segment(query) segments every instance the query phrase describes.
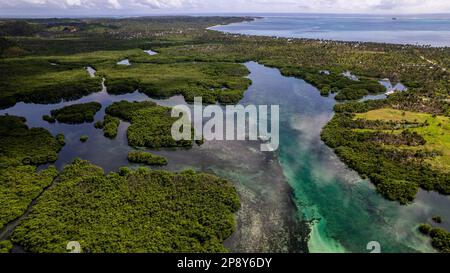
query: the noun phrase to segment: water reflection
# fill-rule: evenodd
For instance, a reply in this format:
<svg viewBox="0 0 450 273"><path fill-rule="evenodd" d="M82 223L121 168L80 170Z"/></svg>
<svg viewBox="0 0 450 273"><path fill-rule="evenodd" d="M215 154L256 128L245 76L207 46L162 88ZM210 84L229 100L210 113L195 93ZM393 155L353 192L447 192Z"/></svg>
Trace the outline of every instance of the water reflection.
<svg viewBox="0 0 450 273"><path fill-rule="evenodd" d="M86 70L91 78L94 78L96 73L96 70L94 68L90 67L86 67Z"/></svg>
<svg viewBox="0 0 450 273"><path fill-rule="evenodd" d="M334 99L322 97L317 89L300 79L282 76L278 70L251 62L246 64L251 73L249 77L253 83L245 94L242 104L280 104L280 149L278 153L264 153L259 150L259 141L210 141L188 150L164 149L150 152L168 157L168 170L177 171L187 168L216 173L234 182L241 198L242 207L238 214L238 229L225 244L234 252L285 252L305 251L308 245L309 249L316 252L341 251L364 252L367 242L375 240L381 242L383 252L414 251L433 251L427 238L418 234L415 229L418 224L430 221L431 217L438 215L450 220L450 198L434 193L420 192L414 204L404 207L386 200L377 193L369 181L361 179L355 172L348 169L320 139L321 129L333 115ZM138 166L127 162L127 154L132 148L127 145L126 131L129 124L122 121L116 139L105 138L102 131L95 129L92 123L71 125L57 123L51 124L42 120L42 116L54 109L73 104L96 101L102 104L102 110L96 114L95 121L103 120L105 108L114 102L122 100L135 101L151 100L165 106L186 104L182 95L160 100L154 100L139 92L116 96L108 94L105 86L101 92L94 93L79 100L49 105L18 103L13 107L0 112L26 117L28 126L46 128L53 134L64 133L67 145L60 152L56 166L60 169L76 157L88 160L104 168L107 172L114 171L123 166ZM308 227L301 219L316 221L312 228L311 238L307 244ZM80 135L87 135L89 139L85 144L79 141ZM448 228L448 223L444 222L443 226Z"/></svg>
<svg viewBox="0 0 450 273"><path fill-rule="evenodd" d="M119 65L130 66L131 64L129 60L127 59L123 59L125 60L122 60L118 62L117 61L117 65Z"/></svg>
<svg viewBox="0 0 450 273"><path fill-rule="evenodd" d="M366 95L368 96L366 96L362 99L359 101L378 100L385 99L389 96L397 92L403 92L408 90L406 86L405 86L400 82L399 82L394 85L392 83L389 79L383 79L378 82L386 88L386 93Z"/></svg>
<svg viewBox="0 0 450 273"><path fill-rule="evenodd" d="M157 52L150 50L144 50L144 52L151 56L159 54Z"/></svg>
<svg viewBox="0 0 450 273"><path fill-rule="evenodd" d="M341 74L343 75L343 76L353 81L359 81L359 78L355 75L350 72L351 71L347 71Z"/></svg>
<svg viewBox="0 0 450 273"><path fill-rule="evenodd" d="M253 84L245 95L244 102L268 104L279 104L281 121L280 160L284 173L294 190L296 202L299 208L299 213L308 220L317 220L312 229L311 238L308 245L311 252L366 252L366 244L373 240L381 242L383 252L401 252L420 251L433 252L428 239L417 232L416 225L429 221L436 214L448 219L450 215L448 208L450 204L450 198L436 193L426 193L422 191L418 194L415 203L409 206L401 206L397 203L388 201L378 194L370 182L362 179L353 171L347 168L337 157L320 139L321 129L333 115L334 99L322 97L317 89L299 79L283 77L278 70L266 68L255 63L248 63Z"/></svg>

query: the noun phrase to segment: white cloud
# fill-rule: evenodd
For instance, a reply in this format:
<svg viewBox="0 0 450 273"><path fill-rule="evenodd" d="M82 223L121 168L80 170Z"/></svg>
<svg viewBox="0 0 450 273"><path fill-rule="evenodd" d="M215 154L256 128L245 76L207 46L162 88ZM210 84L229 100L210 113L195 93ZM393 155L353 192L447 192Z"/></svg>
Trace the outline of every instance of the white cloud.
<svg viewBox="0 0 450 273"><path fill-rule="evenodd" d="M118 0L108 0L108 2L112 7L116 9L120 9L121 7L121 5Z"/></svg>
<svg viewBox="0 0 450 273"><path fill-rule="evenodd" d="M107 13L112 10L118 11L137 12L143 13L148 12L162 11L167 12L173 11L208 12L284 12L328 12L335 13L339 12L346 13L450 13L450 0L361 0L357 1L341 0L226 0L17 0L13 1L9 0L0 0L0 16L3 11L12 10L28 12L33 12L39 10L46 11L44 10L60 11L61 15L76 10L96 11L102 13Z"/></svg>

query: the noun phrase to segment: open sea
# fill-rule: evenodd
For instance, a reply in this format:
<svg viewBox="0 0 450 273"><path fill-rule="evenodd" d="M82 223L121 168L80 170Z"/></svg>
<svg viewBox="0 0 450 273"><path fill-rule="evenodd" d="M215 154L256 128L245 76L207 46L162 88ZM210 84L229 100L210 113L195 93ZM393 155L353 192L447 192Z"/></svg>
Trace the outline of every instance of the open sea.
<svg viewBox="0 0 450 273"><path fill-rule="evenodd" d="M401 16L387 15L378 16L360 15L335 15L303 14L293 15L264 15L250 22L237 23L223 26L216 26L210 29L217 30L229 33L296 38L324 39L329 40L374 42L400 44L429 45L436 47L450 46L450 14L444 15L405 15Z"/></svg>

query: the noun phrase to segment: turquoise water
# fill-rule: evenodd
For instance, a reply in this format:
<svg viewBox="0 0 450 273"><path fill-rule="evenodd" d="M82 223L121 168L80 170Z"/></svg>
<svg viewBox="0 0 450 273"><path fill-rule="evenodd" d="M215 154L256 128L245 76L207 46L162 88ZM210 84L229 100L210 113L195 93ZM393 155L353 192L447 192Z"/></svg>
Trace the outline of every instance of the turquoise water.
<svg viewBox="0 0 450 273"><path fill-rule="evenodd" d="M267 16L251 22L246 22L214 27L211 29L232 33L236 33L252 35L273 36L292 38L304 38L349 41L378 42L400 44L413 44L439 46L450 46L450 16L425 15L417 16L372 16L366 15L362 16L352 15L286 15L284 16Z"/></svg>
<svg viewBox="0 0 450 273"><path fill-rule="evenodd" d="M445 221L442 227L449 228L450 210L450 198L433 193L420 192L415 203L406 207L387 201L377 194L370 182L362 179L354 172L348 169L320 139L320 130L333 115L334 99L322 97L317 89L300 79L282 76L277 69L268 68L253 62L245 63L250 71L251 84L241 104L280 104L280 150L276 153L264 153L259 150L260 143L248 141L207 141L202 146L187 150L163 149L151 152L168 157L169 164L166 168L173 171L191 168L207 172L212 172L229 179L235 183L243 205L238 214L238 229L225 244L232 252L300 252L308 250L312 252L367 252L366 246L369 241L379 241L383 252L433 251L427 238L415 231L418 224L430 221L432 216L441 215ZM113 102L123 100L152 100L139 92L117 96L108 94L104 88L101 92L95 93L76 101L47 105L18 103L13 107L0 111L0 115L7 113L26 117L29 127L46 127L52 134L65 133L67 143L60 152L56 166L60 169L77 157L89 160L109 171L114 171L123 166L130 165L127 160L127 153L134 148L128 146L126 136L127 123L121 122L117 138L113 139L104 138L102 131L95 129L92 123L76 125L55 123L51 124L42 120L42 116L57 108L70 104L94 101L100 102L104 108L95 116L95 121L102 120L105 108ZM172 106L186 103L182 97L178 96L165 100L153 100L161 105ZM79 141L80 135L89 135L89 140L85 144ZM309 242L307 221L313 221Z"/></svg>
<svg viewBox="0 0 450 273"><path fill-rule="evenodd" d="M298 214L306 220L316 220L312 227L311 238L308 243L309 251L314 252L370 252L365 248L370 241L379 241L383 252L413 252L417 251L434 252L427 239L416 231L417 224L429 222L432 216L441 215L446 219L450 219L450 198L433 193L421 192L415 203L409 206L401 206L397 203L388 201L379 195L369 181L361 179L354 171L348 169L320 139L321 129L333 115L334 98L322 98L316 88L299 79L283 77L277 69L267 68L256 63L247 63L253 84L245 95L243 103L280 104L280 162L285 176L294 190L295 201L299 209Z"/></svg>

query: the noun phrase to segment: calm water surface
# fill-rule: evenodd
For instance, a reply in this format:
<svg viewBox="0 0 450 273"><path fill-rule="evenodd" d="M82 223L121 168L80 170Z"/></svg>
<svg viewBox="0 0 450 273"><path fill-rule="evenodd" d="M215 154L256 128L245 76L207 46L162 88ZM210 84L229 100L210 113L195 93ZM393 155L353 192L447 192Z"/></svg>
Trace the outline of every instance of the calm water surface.
<svg viewBox="0 0 450 273"><path fill-rule="evenodd" d="M348 169L320 139L320 130L333 115L334 98L323 98L316 88L299 79L282 76L277 69L268 68L250 61L247 66L251 73L249 77L253 83L245 94L242 104L280 104L280 150L275 153L260 153L258 142L244 141L209 141L201 146L196 146L189 150L164 149L152 152L166 156L170 162L166 169L177 171L189 168L215 173L229 179L235 183L242 201L242 208L238 214L238 229L225 245L235 252L300 252L304 251L319 252L368 252L365 247L369 241L379 241L384 252L413 251L433 252L428 240L416 231L417 224L428 222L433 215L440 215L445 219L450 219L450 198L433 193L420 192L415 203L406 207L387 201L376 193L369 181L361 179L356 173ZM56 165L60 169L77 157L88 160L102 167L108 172L127 165L127 152L133 149L127 145L126 130L129 124L121 122L117 139L104 138L102 131L94 128L93 123L77 125L51 124L42 120L42 115L49 114L50 110L71 104L95 101L100 102L104 108L95 115L95 121L102 120L105 108L113 102L122 100L137 101L152 100L139 92L117 96L110 95L104 90L76 101L47 105L18 103L13 107L0 112L26 117L29 127L45 127L53 134L64 133L67 145L60 152ZM172 106L185 103L183 97L178 96L163 100L153 100L161 105ZM90 139L85 143L80 143L79 137L87 134ZM311 236L308 242L309 221L313 222ZM450 228L447 220L442 227Z"/></svg>
<svg viewBox="0 0 450 273"><path fill-rule="evenodd" d="M450 46L450 16L434 16L430 15L418 16L398 16L400 17L386 16L328 15L292 15L288 16L269 16L250 22L237 23L223 26L217 26L210 29L232 33L253 35L272 36L291 38L304 38L349 41L376 42L400 44L413 44L439 46Z"/></svg>

